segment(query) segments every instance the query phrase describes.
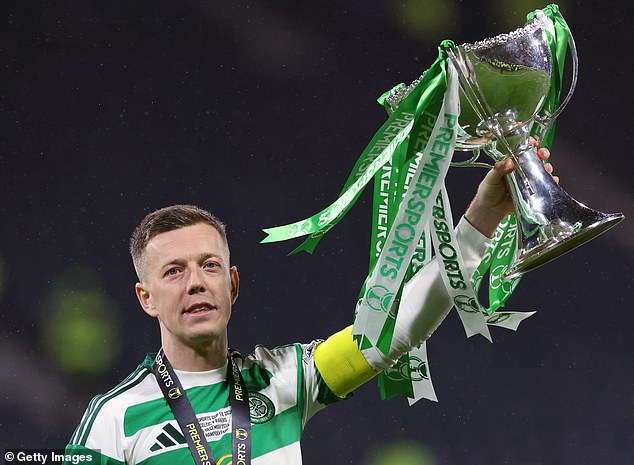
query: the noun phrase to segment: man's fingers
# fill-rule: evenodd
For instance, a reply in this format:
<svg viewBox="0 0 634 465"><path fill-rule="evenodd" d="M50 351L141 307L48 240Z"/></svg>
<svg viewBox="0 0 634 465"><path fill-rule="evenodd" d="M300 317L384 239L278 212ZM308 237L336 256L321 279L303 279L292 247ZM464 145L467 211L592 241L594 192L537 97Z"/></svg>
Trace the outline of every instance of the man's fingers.
<svg viewBox="0 0 634 465"><path fill-rule="evenodd" d="M512 159L508 158L507 159L501 160L496 163L493 169L489 175L499 182L505 175L513 171L514 167L514 163L513 163Z"/></svg>
<svg viewBox="0 0 634 465"><path fill-rule="evenodd" d="M497 177L501 177L513 171L514 167L514 164L511 158L507 158L497 162L494 167L494 171ZM537 151L538 157L542 160L547 160L550 156L550 151L545 148L541 148ZM550 174L552 174L554 169L552 164L547 162L544 165L545 170Z"/></svg>
<svg viewBox="0 0 634 465"><path fill-rule="evenodd" d="M552 164L548 163L545 163L544 165L544 169L550 174L552 174L553 170L553 168Z"/></svg>
<svg viewBox="0 0 634 465"><path fill-rule="evenodd" d="M546 148L539 148L537 152L538 156L541 160L545 160L549 158L550 157L550 153L548 149Z"/></svg>
<svg viewBox="0 0 634 465"><path fill-rule="evenodd" d="M501 160L496 163L494 168L495 170L500 172L503 174L505 174L513 170L514 166L514 164L511 158L508 158Z"/></svg>

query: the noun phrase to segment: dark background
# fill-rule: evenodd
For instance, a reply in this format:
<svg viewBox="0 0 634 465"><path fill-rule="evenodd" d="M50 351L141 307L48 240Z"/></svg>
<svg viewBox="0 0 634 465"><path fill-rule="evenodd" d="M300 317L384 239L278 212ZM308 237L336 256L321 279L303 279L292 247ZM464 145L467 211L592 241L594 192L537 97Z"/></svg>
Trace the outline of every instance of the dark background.
<svg viewBox="0 0 634 465"><path fill-rule="evenodd" d="M366 272L370 217L370 189L342 222L321 242L314 255L285 256L297 243L260 245L261 228L306 218L334 200L357 157L386 116L374 99L394 84L413 80L434 61L440 39L470 42L521 26L525 13L543 4L527 1L370 1L308 2L82 1L36 2L5 0L0 8L0 306L3 318L0 333L0 442L6 447L53 447L65 445L91 397L121 381L158 343L157 325L141 311L133 294L135 275L127 253L128 235L145 213L172 203L194 203L209 209L227 222L233 258L241 273L241 291L230 329L231 345L248 353L257 342L269 346L324 337L352 322L353 305ZM631 464L634 457L633 280L632 96L632 10L629 1L595 4L568 1L561 5L578 44L581 64L578 91L559 121L552 158L564 188L577 199L605 212L622 211L630 217L616 229L524 278L507 307L518 310L540 310L515 333L494 328L494 344L475 338L467 340L454 311L427 345L439 403L422 401L409 409L403 399L381 402L373 382L361 388L351 400L329 408L309 423L303 439L304 463L368 464L377 448L404 441L426 446L440 464ZM477 170L451 170L448 181L455 215L464 209L483 173Z"/></svg>

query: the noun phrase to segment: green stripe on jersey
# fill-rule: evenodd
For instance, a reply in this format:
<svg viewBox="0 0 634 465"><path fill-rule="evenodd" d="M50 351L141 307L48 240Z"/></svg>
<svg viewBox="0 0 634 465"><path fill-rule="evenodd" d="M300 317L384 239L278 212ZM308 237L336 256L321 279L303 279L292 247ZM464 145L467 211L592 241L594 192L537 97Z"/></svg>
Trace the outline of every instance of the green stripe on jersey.
<svg viewBox="0 0 634 465"><path fill-rule="evenodd" d="M303 418L305 402L305 395L303 361L303 349L301 345L297 344L295 346L297 358L297 405L298 415Z"/></svg>
<svg viewBox="0 0 634 465"><path fill-rule="evenodd" d="M157 399L128 407L125 413L124 420L124 433L125 437L131 437L142 429L151 426L167 421L175 420L175 418L165 398L162 397ZM229 406L229 385L224 381L211 385L207 385L192 387L185 391L195 413L199 414L204 413L213 412Z"/></svg>
<svg viewBox="0 0 634 465"><path fill-rule="evenodd" d="M252 425L252 459L300 441L301 431L301 420L295 408L290 408L274 416L269 422ZM138 463L137 465L172 465L176 464L183 465L194 463L189 448L184 444L182 447L154 455ZM231 433L226 433L220 440L209 443L213 456L217 460L227 454L231 454Z"/></svg>
<svg viewBox="0 0 634 465"><path fill-rule="evenodd" d="M92 426L100 410L107 401L119 395L140 383L150 372L140 365L136 370L127 377L120 383L112 389L106 393L95 397L91 401L84 417L72 437L70 443L78 445L85 445Z"/></svg>
<svg viewBox="0 0 634 465"><path fill-rule="evenodd" d="M301 437L302 427L302 413L298 412L296 408L290 408L277 414L269 422L258 424L252 424L252 457L255 458L299 441Z"/></svg>

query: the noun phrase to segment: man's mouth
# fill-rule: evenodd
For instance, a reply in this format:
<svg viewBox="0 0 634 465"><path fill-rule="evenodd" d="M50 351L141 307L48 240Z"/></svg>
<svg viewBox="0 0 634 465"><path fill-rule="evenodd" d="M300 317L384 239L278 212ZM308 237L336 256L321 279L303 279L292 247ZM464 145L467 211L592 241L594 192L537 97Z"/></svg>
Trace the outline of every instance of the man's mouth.
<svg viewBox="0 0 634 465"><path fill-rule="evenodd" d="M189 314L194 315L207 313L216 309L217 308L213 305L206 303L197 303L199 304L194 304L187 308L184 312L185 314Z"/></svg>

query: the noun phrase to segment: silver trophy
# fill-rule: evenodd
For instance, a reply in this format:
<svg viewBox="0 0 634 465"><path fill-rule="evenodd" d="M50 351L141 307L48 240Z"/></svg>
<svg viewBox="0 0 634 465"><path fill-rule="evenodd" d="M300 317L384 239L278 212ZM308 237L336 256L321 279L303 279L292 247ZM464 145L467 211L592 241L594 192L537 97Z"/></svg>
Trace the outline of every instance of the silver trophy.
<svg viewBox="0 0 634 465"><path fill-rule="evenodd" d="M573 38L569 35L572 58L572 79L569 90L558 109L550 113L543 107L551 86L552 58L546 34L548 30L554 35L552 22L538 9L535 17L518 30L471 44L466 44L446 49L450 61L458 71L460 86L461 113L459 119L462 130L457 146L458 150L473 151L475 156L465 162L453 163L454 166L492 166L477 160L481 149L495 161L511 157L517 168L507 176L510 192L513 198L518 226L517 249L514 259L503 275L506 280L523 274L552 260L601 234L624 219L623 213L606 214L592 209L575 200L561 188L545 170L529 140L531 131L535 127L539 142L570 100L575 88L577 77L577 56ZM394 109L419 81L415 81L410 86L398 89L386 99Z"/></svg>

